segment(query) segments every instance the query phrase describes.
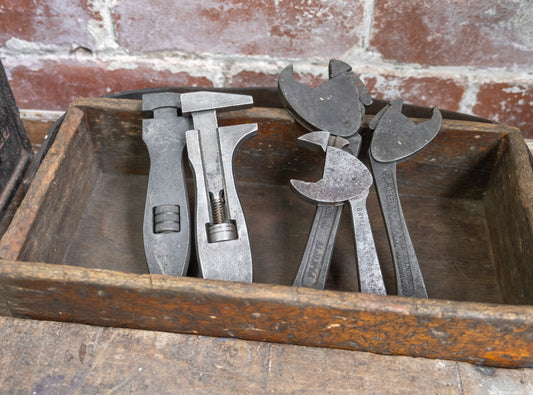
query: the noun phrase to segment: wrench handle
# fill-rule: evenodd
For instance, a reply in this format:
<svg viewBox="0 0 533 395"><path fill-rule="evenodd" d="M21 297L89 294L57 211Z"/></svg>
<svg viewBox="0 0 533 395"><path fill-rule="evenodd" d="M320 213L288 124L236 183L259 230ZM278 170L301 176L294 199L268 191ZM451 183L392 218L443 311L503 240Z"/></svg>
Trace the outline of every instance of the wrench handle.
<svg viewBox="0 0 533 395"><path fill-rule="evenodd" d="M331 206L333 205L317 205L314 219L303 257L295 280L293 286L301 286L319 289L324 289L329 268L334 245L341 215L343 209L343 205Z"/></svg>
<svg viewBox="0 0 533 395"><path fill-rule="evenodd" d="M190 126L190 122L183 118L175 118L167 119L144 119L143 124L143 139L148 149L150 157L150 167L144 215L143 235L146 259L150 273L182 276L186 274L189 262L190 252L190 231L188 199L184 174L183 159L185 144L185 132Z"/></svg>
<svg viewBox="0 0 533 395"><path fill-rule="evenodd" d="M388 237L396 274L397 290L398 295L403 296L410 296L422 298L428 298L423 278L405 220L400 201L397 184L396 167L396 162L379 162L374 159L370 153L370 161L375 181L376 189L387 232Z"/></svg>
<svg viewBox="0 0 533 395"><path fill-rule="evenodd" d="M366 207L366 196L364 198L348 200L350 207L352 216L358 265L360 292L381 295L386 295L386 291L378 258L371 228Z"/></svg>

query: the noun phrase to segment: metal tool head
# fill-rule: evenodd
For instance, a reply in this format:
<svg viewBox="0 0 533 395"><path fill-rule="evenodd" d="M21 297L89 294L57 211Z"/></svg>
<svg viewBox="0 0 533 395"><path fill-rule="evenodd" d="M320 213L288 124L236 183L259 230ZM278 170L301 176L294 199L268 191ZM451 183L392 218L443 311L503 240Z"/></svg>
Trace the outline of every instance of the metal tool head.
<svg viewBox="0 0 533 395"><path fill-rule="evenodd" d="M172 92L163 92L159 93L155 93L145 94L142 97L142 111L152 111L159 108L169 107L178 108L181 106L180 94Z"/></svg>
<svg viewBox="0 0 533 395"><path fill-rule="evenodd" d="M287 66L280 74L278 81L278 88L282 99L287 108L296 120L309 130L327 130L338 136L351 136L359 129L364 110L363 104L370 104L372 101L367 89L348 64L337 60L331 60L329 66L329 80L314 89L298 82L294 78L292 65Z"/></svg>
<svg viewBox="0 0 533 395"><path fill-rule="evenodd" d="M328 146L326 152L326 157L322 179L316 182L308 182L294 179L290 181L295 190L304 198L316 204L329 204L336 205L341 204L349 200L358 198L366 195L372 183L372 176L370 172L361 161L349 153L334 147Z"/></svg>
<svg viewBox="0 0 533 395"><path fill-rule="evenodd" d="M312 149L317 147L317 146L321 148L325 153L328 146L333 146L337 148L342 148L350 144L348 140L342 137L333 135L327 131L317 131L315 132L311 132L301 136L298 139L302 144L308 148Z"/></svg>
<svg viewBox="0 0 533 395"><path fill-rule="evenodd" d="M153 111L153 118L176 118L178 115L178 110L181 106L180 94L172 92L164 92L160 93L143 94L142 98L142 111Z"/></svg>
<svg viewBox="0 0 533 395"><path fill-rule="evenodd" d="M390 162L404 160L414 155L428 145L437 134L441 127L442 117L440 112L437 108L433 108L433 114L431 120L416 124L400 112L403 104L403 99L398 99L393 101L387 106L382 109L375 117L370 124L370 128L374 130L373 136L370 149L373 158L380 162Z"/></svg>
<svg viewBox="0 0 533 395"><path fill-rule="evenodd" d="M181 94L181 103L182 113L185 115L196 112L212 110L225 111L230 111L240 109L251 108L253 105L253 100L252 96L246 95L222 93L223 92L215 92L201 91L199 92L190 92Z"/></svg>
<svg viewBox="0 0 533 395"><path fill-rule="evenodd" d="M352 71L352 67L348 64L344 62L335 59L331 59L329 63L329 79L334 78L341 74L347 74L358 91L361 104L366 105L372 104L372 98L368 90L362 81L357 74ZM363 116L364 114L364 106L363 108Z"/></svg>

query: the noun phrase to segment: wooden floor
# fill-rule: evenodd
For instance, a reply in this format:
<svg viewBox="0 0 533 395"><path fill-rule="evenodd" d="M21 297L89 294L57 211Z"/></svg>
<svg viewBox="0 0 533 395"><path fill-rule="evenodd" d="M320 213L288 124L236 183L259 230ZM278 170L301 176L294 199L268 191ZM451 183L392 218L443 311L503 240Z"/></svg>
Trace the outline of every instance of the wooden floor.
<svg viewBox="0 0 533 395"><path fill-rule="evenodd" d="M0 347L2 354L0 361L0 386L2 393L39 394L163 393L307 393L385 393L456 394L533 393L533 369L498 369L448 361L382 355L342 350L265 343L137 330L98 327L75 324L26 320L0 317Z"/></svg>

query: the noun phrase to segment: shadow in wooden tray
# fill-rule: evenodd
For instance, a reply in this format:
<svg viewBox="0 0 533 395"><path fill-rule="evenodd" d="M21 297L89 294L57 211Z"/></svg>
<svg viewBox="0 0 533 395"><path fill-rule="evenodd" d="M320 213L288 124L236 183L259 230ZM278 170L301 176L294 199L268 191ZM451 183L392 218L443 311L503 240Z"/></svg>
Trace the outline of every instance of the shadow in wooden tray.
<svg viewBox="0 0 533 395"><path fill-rule="evenodd" d="M148 275L142 243L142 225L150 159L141 137L141 106L138 100L83 99L71 106L57 136L0 245L1 293L5 313L17 316L251 339L345 348L383 353L454 359L499 366L533 366L533 243L532 220L533 176L527 149L518 129L498 125L445 119L440 133L423 152L398 166L398 179L404 213L431 300L357 294L357 274L352 229L347 210L342 218L326 288L334 292L287 287L294 280L312 222L315 207L299 199L288 186L291 178L315 180L321 177L324 155L298 147L297 137L306 132L284 110L263 108L219 114L220 125L259 122L259 135L243 144L235 156L235 177L250 234L254 264L254 284L244 284L196 279L196 263L193 255L188 278ZM396 294L392 260L376 196L372 188L368 201L368 210L388 293ZM364 128L363 162L371 134ZM188 171L191 207L194 201L192 178Z"/></svg>

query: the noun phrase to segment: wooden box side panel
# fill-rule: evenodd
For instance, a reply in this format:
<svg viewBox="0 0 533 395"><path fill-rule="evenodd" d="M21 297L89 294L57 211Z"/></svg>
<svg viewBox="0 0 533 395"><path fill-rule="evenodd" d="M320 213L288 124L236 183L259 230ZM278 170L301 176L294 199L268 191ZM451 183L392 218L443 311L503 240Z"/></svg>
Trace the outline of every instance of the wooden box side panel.
<svg viewBox="0 0 533 395"><path fill-rule="evenodd" d="M533 308L524 306L504 306L336 292L281 286L238 283L154 275L136 275L37 263L18 263L0 260L0 290L14 316L83 323L104 326L124 327L194 334L357 350L394 355L405 355L456 360L502 367L533 367Z"/></svg>
<svg viewBox="0 0 533 395"><path fill-rule="evenodd" d="M504 302L511 304L533 304L533 174L531 158L526 146L519 132L511 133L502 140L499 158L484 199L487 215L487 221L493 246L493 251Z"/></svg>
<svg viewBox="0 0 533 395"><path fill-rule="evenodd" d="M0 241L0 258L31 261L38 260L59 264L65 253L71 237L83 212L83 208L99 173L93 155L94 150L86 129L83 112L75 108L71 108L66 117L55 141L42 164L31 186L8 229Z"/></svg>
<svg viewBox="0 0 533 395"><path fill-rule="evenodd" d="M499 141L508 131L506 126L444 119L441 131L428 147L411 159L398 165L398 174L403 193L480 199L485 189L492 170ZM308 131L294 121L285 109L257 108L247 110L217 113L220 126L257 122L259 126L258 136L245 141L235 154L234 167L237 182L252 182L273 185L289 185L289 179L296 178L318 179L322 175L324 156L301 146L297 139ZM149 115L141 113L141 102L137 100L95 99L78 100L74 104L85 112L95 145L99 164L102 171L146 175L149 169L149 156L141 137L141 118ZM371 135L368 125L373 116L365 116L362 123L363 145L360 158L365 161ZM188 176L192 175L185 166Z"/></svg>
<svg viewBox="0 0 533 395"><path fill-rule="evenodd" d="M508 131L503 125L496 125L459 121L443 120L441 129L435 138L430 144L412 158L398 164L398 178L400 193L407 194L428 195L477 200L481 199L486 188L496 159L497 148L501 139Z"/></svg>

